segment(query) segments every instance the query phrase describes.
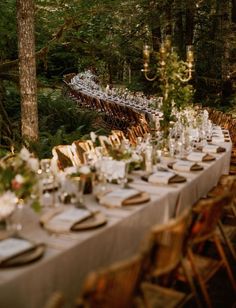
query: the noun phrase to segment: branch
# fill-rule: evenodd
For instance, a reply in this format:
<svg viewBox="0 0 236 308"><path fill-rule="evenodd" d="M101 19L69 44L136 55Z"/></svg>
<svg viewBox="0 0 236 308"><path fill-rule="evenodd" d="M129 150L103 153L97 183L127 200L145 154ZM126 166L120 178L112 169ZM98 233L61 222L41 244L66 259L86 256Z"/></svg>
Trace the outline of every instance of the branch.
<svg viewBox="0 0 236 308"><path fill-rule="evenodd" d="M55 42L60 40L66 30L68 30L74 22L73 18L70 19L65 21L63 25L59 28L55 34L54 33L52 39L47 42L46 46L42 48L35 53L36 58L39 59L47 53L51 45ZM0 72L6 72L10 70L15 69L17 68L19 63L19 59L15 59L15 60L5 62L0 64Z"/></svg>

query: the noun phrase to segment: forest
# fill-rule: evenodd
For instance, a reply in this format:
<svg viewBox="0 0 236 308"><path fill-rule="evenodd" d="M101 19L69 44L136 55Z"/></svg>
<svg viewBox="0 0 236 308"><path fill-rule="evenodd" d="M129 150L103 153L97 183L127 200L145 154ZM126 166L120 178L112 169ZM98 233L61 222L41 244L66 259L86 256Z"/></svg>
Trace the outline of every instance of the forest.
<svg viewBox="0 0 236 308"><path fill-rule="evenodd" d="M211 106L232 113L236 112L236 0L128 0L50 0L5 0L0 3L0 27L1 31L0 50L0 151L1 155L12 149L18 149L24 144L31 148L41 158L49 156L54 145L70 143L74 140L84 138L91 130L105 134L109 130L96 113L79 107L66 94L63 78L66 74L83 72L89 69L96 73L98 80L104 87L108 84L114 87L123 87L135 92L141 91L148 95L160 95L160 86L157 81L151 83L145 79L141 70L143 65L143 46L148 43L154 50L158 50L160 43L166 35L170 35L180 57L184 59L186 45L194 45L194 74L190 84L194 87L193 103L200 103L206 106ZM19 62L23 54L30 50L30 45L35 47L33 54L36 65L36 74L31 77L36 86L33 95L35 113L31 114L36 125L34 137L30 138L22 129L30 113L23 112L22 83L22 73L19 69ZM27 12L32 12L30 22L33 30L32 39L24 41L24 22Z"/></svg>

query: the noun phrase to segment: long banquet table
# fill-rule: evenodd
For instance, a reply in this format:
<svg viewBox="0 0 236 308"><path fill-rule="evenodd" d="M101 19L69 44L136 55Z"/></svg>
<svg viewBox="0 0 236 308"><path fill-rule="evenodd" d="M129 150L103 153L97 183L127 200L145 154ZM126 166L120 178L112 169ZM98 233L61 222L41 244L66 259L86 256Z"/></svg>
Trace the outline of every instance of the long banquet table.
<svg viewBox="0 0 236 308"><path fill-rule="evenodd" d="M216 161L201 163L205 170L192 172L177 172L187 178L186 182L181 184L161 185L153 185L141 180L139 175L135 175L132 187L148 192L150 196L150 201L144 204L114 209L108 209L98 204L92 195L86 196L86 203L89 208L99 210L106 214L108 222L105 226L94 230L58 235L49 234L41 228L38 222L38 217L31 209L26 213L22 235L31 240L46 243L47 248L43 258L33 263L16 268L0 269L0 307L5 308L43 308L50 295L55 291L60 291L64 293L69 307L72 307L72 302L79 293L86 275L91 271L128 257L137 252L148 230L155 224L162 224L186 208L191 206L194 202L207 193L217 182L220 176L228 173L231 150L231 142L220 144L226 148L226 152L219 154L214 154Z"/></svg>

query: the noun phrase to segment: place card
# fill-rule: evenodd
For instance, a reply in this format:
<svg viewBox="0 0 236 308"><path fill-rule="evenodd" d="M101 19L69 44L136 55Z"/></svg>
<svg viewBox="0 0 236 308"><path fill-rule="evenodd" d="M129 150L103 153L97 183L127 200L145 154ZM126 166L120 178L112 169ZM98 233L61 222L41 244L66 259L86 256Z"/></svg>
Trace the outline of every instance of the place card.
<svg viewBox="0 0 236 308"><path fill-rule="evenodd" d="M168 184L170 179L174 176L176 175L172 172L166 171L158 171L154 173L149 176L148 181L149 182L155 184Z"/></svg>
<svg viewBox="0 0 236 308"><path fill-rule="evenodd" d="M0 242L0 263L7 260L8 259L15 256L27 251L35 246L35 245L27 240L19 238L9 238L1 241Z"/></svg>

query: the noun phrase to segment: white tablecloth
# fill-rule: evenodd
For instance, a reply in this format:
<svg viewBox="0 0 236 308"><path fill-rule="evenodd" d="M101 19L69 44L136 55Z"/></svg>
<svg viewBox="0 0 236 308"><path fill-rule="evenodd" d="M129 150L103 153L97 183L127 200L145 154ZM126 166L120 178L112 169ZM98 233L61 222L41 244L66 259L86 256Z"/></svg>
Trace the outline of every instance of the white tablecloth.
<svg viewBox="0 0 236 308"><path fill-rule="evenodd" d="M164 223L203 196L216 184L221 174L227 174L230 160L231 143L225 143L221 146L227 147L227 152L220 154L215 154L216 161L203 163L204 170L192 172L177 172L187 178L187 182L181 184L161 185L154 185L144 182L137 175L132 185L133 187L149 193L151 198L149 202L141 205L131 206L119 209L107 209L97 204L93 196L86 196L86 202L90 208L103 211L108 217L107 225L96 230L85 231L58 236L49 234L39 226L37 215L29 210L26 216L23 235L32 240L45 242L48 246L44 257L34 263L20 267L0 270L0 308L42 308L47 300L54 291L58 290L64 293L68 301L68 307L72 306L72 302L79 293L83 282L88 272L122 259L132 255L139 249L141 243L151 226Z"/></svg>

